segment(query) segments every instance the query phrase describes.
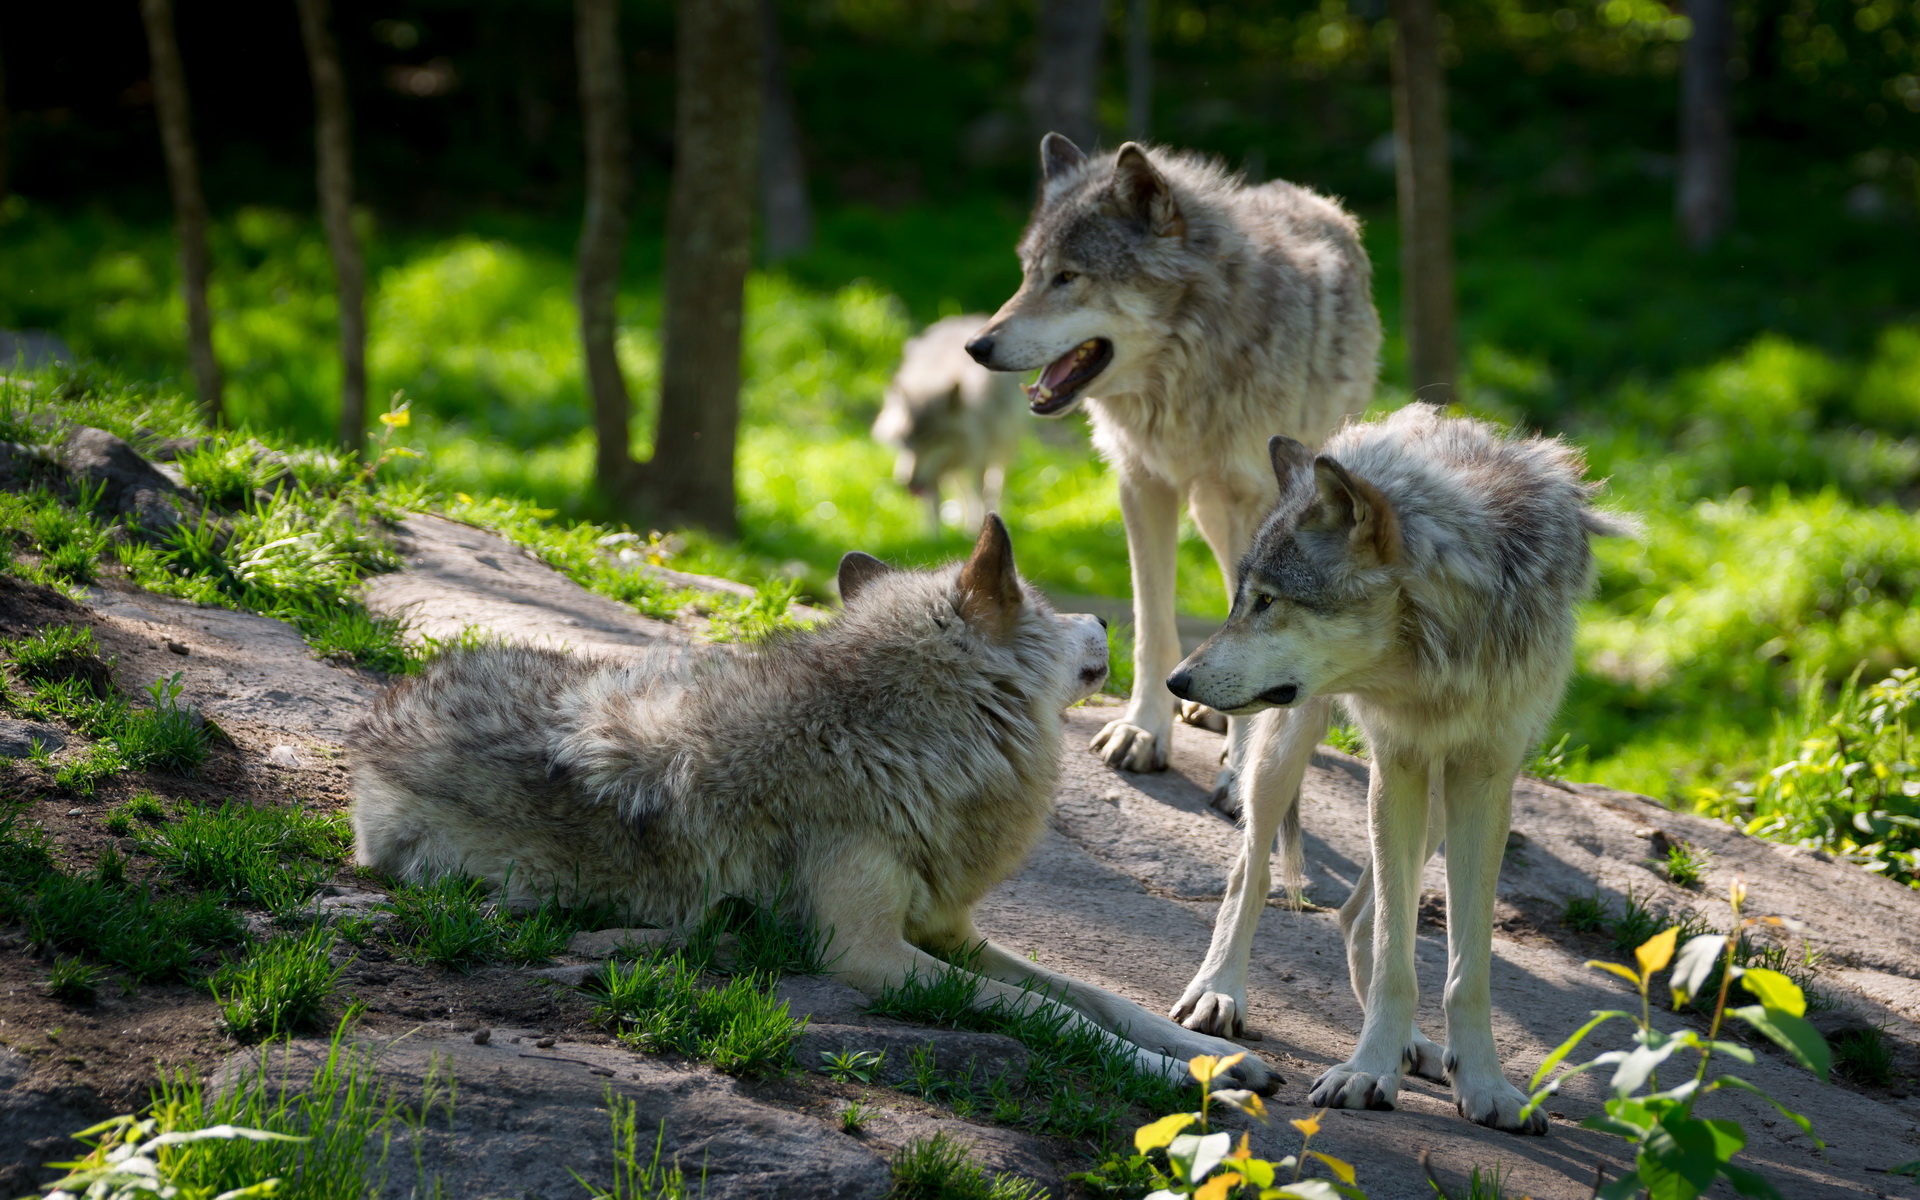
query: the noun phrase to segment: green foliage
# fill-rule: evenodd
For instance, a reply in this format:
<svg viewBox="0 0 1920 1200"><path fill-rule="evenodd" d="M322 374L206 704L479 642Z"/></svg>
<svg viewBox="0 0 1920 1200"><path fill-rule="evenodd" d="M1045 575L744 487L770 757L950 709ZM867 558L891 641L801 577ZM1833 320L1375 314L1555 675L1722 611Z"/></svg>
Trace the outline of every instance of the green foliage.
<svg viewBox="0 0 1920 1200"><path fill-rule="evenodd" d="M797 580L773 579L758 584L753 595L722 606L713 613L707 631L708 640L716 642L756 642L765 640L777 633L801 627L788 611L801 586Z"/></svg>
<svg viewBox="0 0 1920 1200"><path fill-rule="evenodd" d="M204 503L228 510L242 509L254 505L256 492L264 489L277 470L265 457L265 448L258 443L217 433L204 439L200 446L176 460L185 483Z"/></svg>
<svg viewBox="0 0 1920 1200"><path fill-rule="evenodd" d="M859 1134L871 1120L874 1111L872 1107L863 1101L855 1101L847 1104L840 1112L840 1126L843 1132L853 1135Z"/></svg>
<svg viewBox="0 0 1920 1200"><path fill-rule="evenodd" d="M345 968L328 961L334 935L317 925L301 936L276 938L218 972L208 984L218 1002L224 1027L238 1040L249 1042L323 1027L326 1006Z"/></svg>
<svg viewBox="0 0 1920 1200"><path fill-rule="evenodd" d="M1605 926L1608 914L1605 903L1597 892L1589 895L1577 895L1568 897L1563 908L1561 923L1578 932L1596 932Z"/></svg>
<svg viewBox="0 0 1920 1200"><path fill-rule="evenodd" d="M1690 889L1698 889L1704 879L1705 872L1711 860L1711 853L1682 840L1669 845L1663 864L1671 882L1680 887Z"/></svg>
<svg viewBox="0 0 1920 1200"><path fill-rule="evenodd" d="M593 1200L682 1200L688 1193L684 1172L676 1162L661 1163L664 1146L664 1121L657 1132L651 1156L642 1162L635 1102L608 1089L607 1106L611 1118L614 1153L613 1182L605 1187L589 1182L570 1169L569 1173L588 1190Z"/></svg>
<svg viewBox="0 0 1920 1200"><path fill-rule="evenodd" d="M404 953L417 960L464 972L492 962L541 964L560 952L574 933L603 926L609 914L600 906L567 907L551 900L525 912L515 912L493 900L484 880L454 874L425 884L398 885L386 907L396 915L389 932Z"/></svg>
<svg viewBox="0 0 1920 1200"><path fill-rule="evenodd" d="M624 965L611 961L586 986L595 999L593 1015L623 1038L649 1050L669 1049L710 1062L720 1071L747 1076L783 1074L791 1065L791 1045L808 1021L790 1016L785 1000L775 1000L769 989L773 978L756 974L739 975L717 988L702 985L698 968L676 954L651 955Z"/></svg>
<svg viewBox="0 0 1920 1200"><path fill-rule="evenodd" d="M893 1185L887 1200L1039 1200L1047 1194L1038 1185L1006 1172L989 1176L972 1161L968 1146L942 1133L910 1140L891 1163Z"/></svg>
<svg viewBox="0 0 1920 1200"><path fill-rule="evenodd" d="M280 914L291 910L314 893L348 851L349 835L341 816L312 813L296 807L255 807L228 800L215 809L183 806L172 821L141 835L142 846L168 873L187 885L210 890L227 901L253 903Z"/></svg>
<svg viewBox="0 0 1920 1200"><path fill-rule="evenodd" d="M97 576L97 562L110 546L107 526L88 510L66 506L52 493L37 487L26 492L0 492L0 543L35 554L41 559L37 567L14 560L8 568L15 574L62 589L92 582Z"/></svg>
<svg viewBox="0 0 1920 1200"><path fill-rule="evenodd" d="M101 659L93 630L88 625L50 626L24 637L0 641L0 649L12 657L15 668L22 678L33 682L54 683L78 679L97 698L104 699L111 691L111 663Z"/></svg>
<svg viewBox="0 0 1920 1200"><path fill-rule="evenodd" d="M821 1051L822 1072L830 1078L844 1082L872 1083L884 1063L885 1051L854 1050L850 1051Z"/></svg>
<svg viewBox="0 0 1920 1200"><path fill-rule="evenodd" d="M1893 1082L1893 1054L1881 1027L1869 1025L1844 1031L1835 1038L1832 1045L1834 1073L1858 1084L1883 1087Z"/></svg>
<svg viewBox="0 0 1920 1200"><path fill-rule="evenodd" d="M1524 768L1526 774L1550 782L1557 782L1566 779L1569 765L1568 741L1571 735L1564 732L1552 746L1542 746Z"/></svg>
<svg viewBox="0 0 1920 1200"><path fill-rule="evenodd" d="M755 972L771 976L787 974L820 974L830 966L827 941L815 928L787 916L787 883L783 881L772 896L763 898L729 897L710 907L700 923L689 935L683 954L702 969L729 972Z"/></svg>
<svg viewBox="0 0 1920 1200"><path fill-rule="evenodd" d="M1734 1016L1824 1081L1832 1058L1825 1040L1804 1018L1807 1004L1799 986L1778 972L1736 963L1737 935L1755 922L1740 915L1746 888L1736 882L1729 897L1736 923L1733 933L1699 933L1680 945L1681 928L1671 926L1635 949L1636 967L1590 962L1635 984L1642 1002L1640 1012L1601 1011L1546 1057L1532 1080L1533 1094L1522 1116L1532 1113L1569 1078L1604 1066L1613 1068L1604 1114L1587 1118L1582 1125L1629 1141L1635 1150L1635 1169L1599 1190L1604 1200L1628 1200L1645 1189L1656 1197L1691 1200L1723 1177L1743 1196L1780 1196L1770 1181L1731 1161L1745 1145L1746 1133L1737 1121L1692 1116L1698 1098L1728 1086L1761 1096L1822 1148L1810 1122L1753 1084L1731 1073L1709 1074L1715 1056L1751 1065L1754 1052L1739 1043L1718 1040L1724 1017ZM1706 1037L1689 1028L1670 1034L1653 1028L1648 989L1655 975L1672 964L1669 986L1677 1008L1705 995L1718 966L1719 980ZM1634 1024L1633 1049L1609 1051L1547 1079L1593 1030L1615 1019ZM1660 1088L1661 1065L1688 1051L1697 1056L1690 1077L1673 1087ZM1736 980L1758 1003L1728 1008L1730 984Z"/></svg>
<svg viewBox="0 0 1920 1200"><path fill-rule="evenodd" d="M71 1004L92 1004L96 998L98 987L105 975L104 968L79 959L58 958L50 971L46 986L49 997Z"/></svg>
<svg viewBox="0 0 1920 1200"><path fill-rule="evenodd" d="M1363 758L1368 757L1368 749L1363 734L1357 726L1349 723L1331 725L1325 739L1326 744L1344 753Z"/></svg>
<svg viewBox="0 0 1920 1200"><path fill-rule="evenodd" d="M90 1200L235 1200L281 1195L277 1177L223 1191L216 1197L208 1188L181 1187L167 1160L178 1155L187 1147L215 1142L281 1142L298 1140L261 1130L222 1125L210 1128L181 1128L165 1117L141 1120L122 1115L72 1135L89 1144L89 1153L79 1160L49 1164L69 1173L48 1186L51 1197L85 1197Z"/></svg>
<svg viewBox="0 0 1920 1200"><path fill-rule="evenodd" d="M179 897L156 895L147 889L130 887L122 881L47 873L11 902L26 925L29 937L43 952L67 951L122 968L137 982L181 981L195 977L200 956L244 941L245 931L240 919L211 896Z"/></svg>

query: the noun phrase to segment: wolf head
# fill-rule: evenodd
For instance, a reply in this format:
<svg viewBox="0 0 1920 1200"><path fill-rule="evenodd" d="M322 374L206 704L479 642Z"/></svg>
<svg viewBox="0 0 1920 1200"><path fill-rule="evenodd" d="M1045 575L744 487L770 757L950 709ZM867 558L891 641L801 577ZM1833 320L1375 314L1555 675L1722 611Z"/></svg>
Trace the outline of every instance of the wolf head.
<svg viewBox="0 0 1920 1200"><path fill-rule="evenodd" d="M1352 690L1365 684L1368 674L1385 664L1398 644L1401 534L1394 507L1376 487L1323 454L1318 456L1293 439L1275 436L1268 446L1282 497L1240 565L1237 592L1226 624L1171 672L1166 683L1174 694L1236 716L1296 704L1314 695Z"/></svg>
<svg viewBox="0 0 1920 1200"><path fill-rule="evenodd" d="M1154 152L1129 141L1114 154L1091 158L1060 134L1050 133L1040 143L1043 179L1039 202L1018 248L1024 273L1021 287L966 346L980 364L997 371L1042 370L1027 391L1035 415L1063 416L1096 384L1109 394L1138 388L1141 368L1163 336L1162 310L1178 295L1177 270L1189 236L1188 218Z"/></svg>
<svg viewBox="0 0 1920 1200"><path fill-rule="evenodd" d="M897 449L894 481L918 497L934 494L943 475L958 468L965 439L966 402L957 385L932 393L908 394L896 387L890 388L872 431L874 438Z"/></svg>
<svg viewBox="0 0 1920 1200"><path fill-rule="evenodd" d="M1096 692L1108 675L1108 650L1103 621L1090 615L1056 613L1041 595L1017 575L1008 530L997 514L989 514L971 556L961 565L931 572L896 571L872 556L856 551L842 557L837 579L848 625L870 627L875 642L907 639L940 644L921 657L964 662L965 669L1002 679L1012 691L1061 709Z"/></svg>

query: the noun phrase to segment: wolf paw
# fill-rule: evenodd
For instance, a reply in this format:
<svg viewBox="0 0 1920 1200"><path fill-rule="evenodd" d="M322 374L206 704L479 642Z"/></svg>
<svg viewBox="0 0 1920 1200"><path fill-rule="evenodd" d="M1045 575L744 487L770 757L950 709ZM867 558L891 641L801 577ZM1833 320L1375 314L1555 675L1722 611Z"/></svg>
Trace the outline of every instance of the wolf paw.
<svg viewBox="0 0 1920 1200"><path fill-rule="evenodd" d="M1456 1109L1464 1117L1477 1124L1516 1134L1542 1136L1548 1132L1548 1122L1544 1112L1537 1109L1523 1121L1519 1115L1529 1098L1499 1074L1476 1079L1457 1079L1454 1086Z"/></svg>
<svg viewBox="0 0 1920 1200"><path fill-rule="evenodd" d="M1194 701L1180 701L1177 708L1178 716L1187 724L1214 732L1224 734L1228 728L1227 717L1213 708Z"/></svg>
<svg viewBox="0 0 1920 1200"><path fill-rule="evenodd" d="M1231 819L1237 820L1241 816L1242 806L1237 786L1237 773L1231 768L1224 768L1217 773L1214 787L1209 798L1209 806Z"/></svg>
<svg viewBox="0 0 1920 1200"><path fill-rule="evenodd" d="M1243 993L1216 990L1206 982L1196 980L1170 1012L1171 1018L1186 1028L1218 1037L1232 1037L1243 1033L1246 1007Z"/></svg>
<svg viewBox="0 0 1920 1200"><path fill-rule="evenodd" d="M1403 1051L1403 1069L1406 1073L1434 1082L1446 1082L1450 1076L1443 1048L1416 1029L1411 1040Z"/></svg>
<svg viewBox="0 0 1920 1200"><path fill-rule="evenodd" d="M1091 741L1090 748L1102 756L1109 766L1132 772L1152 772L1165 770L1167 765L1167 744L1170 739L1167 733L1157 733L1125 720L1117 720L1107 724Z"/></svg>
<svg viewBox="0 0 1920 1200"><path fill-rule="evenodd" d="M1309 1094L1309 1105L1320 1107L1390 1111L1395 1109L1400 1080L1398 1073L1371 1073L1360 1070L1351 1063L1343 1063L1326 1071L1315 1081Z"/></svg>

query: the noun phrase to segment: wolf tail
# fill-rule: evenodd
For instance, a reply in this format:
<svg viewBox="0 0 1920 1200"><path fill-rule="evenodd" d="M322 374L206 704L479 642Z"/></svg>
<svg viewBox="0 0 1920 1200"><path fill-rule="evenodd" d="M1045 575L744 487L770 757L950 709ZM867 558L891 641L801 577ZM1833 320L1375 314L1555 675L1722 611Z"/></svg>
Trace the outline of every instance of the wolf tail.
<svg viewBox="0 0 1920 1200"><path fill-rule="evenodd" d="M1305 909L1304 891L1306 883L1303 852L1303 839L1300 815L1300 788L1295 788L1283 811L1278 828L1276 849L1279 860L1280 882L1286 890L1288 906L1295 910Z"/></svg>
<svg viewBox="0 0 1920 1200"><path fill-rule="evenodd" d="M1586 508L1581 513L1582 528L1591 535L1607 537L1640 538L1644 533L1644 521L1632 514L1615 511Z"/></svg>

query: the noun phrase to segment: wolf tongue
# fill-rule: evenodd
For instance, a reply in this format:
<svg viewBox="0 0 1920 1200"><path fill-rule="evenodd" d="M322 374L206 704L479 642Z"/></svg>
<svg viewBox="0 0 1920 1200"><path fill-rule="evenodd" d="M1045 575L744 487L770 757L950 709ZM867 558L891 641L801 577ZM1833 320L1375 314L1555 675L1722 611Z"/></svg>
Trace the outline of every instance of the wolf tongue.
<svg viewBox="0 0 1920 1200"><path fill-rule="evenodd" d="M1079 365L1083 357L1083 348L1078 346L1047 366L1037 381L1037 385L1052 390L1057 389L1074 371Z"/></svg>

